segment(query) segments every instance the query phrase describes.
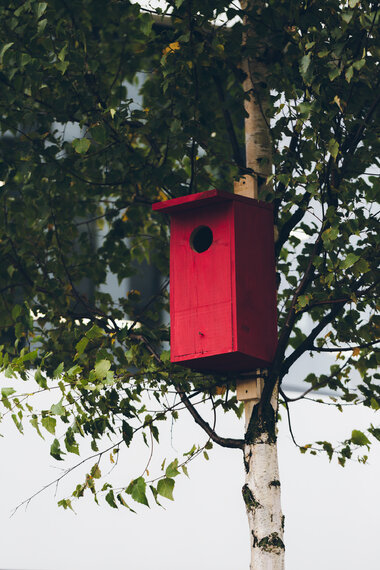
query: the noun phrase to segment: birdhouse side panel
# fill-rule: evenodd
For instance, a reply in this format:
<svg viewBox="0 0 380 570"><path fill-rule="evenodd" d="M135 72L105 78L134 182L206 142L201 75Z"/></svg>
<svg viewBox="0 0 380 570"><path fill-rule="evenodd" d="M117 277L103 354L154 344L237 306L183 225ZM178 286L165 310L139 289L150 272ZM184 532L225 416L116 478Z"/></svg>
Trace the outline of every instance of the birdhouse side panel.
<svg viewBox="0 0 380 570"><path fill-rule="evenodd" d="M236 276L236 293L237 305L236 312L237 340L238 350L257 359L262 363L272 363L277 345L276 279L275 274L273 214L271 210L260 207L253 200L251 205L235 202Z"/></svg>
<svg viewBox="0 0 380 570"><path fill-rule="evenodd" d="M232 276L234 272L232 254L232 204L228 202L177 213L172 216L171 233L171 288L170 292L171 308L171 353L172 361L177 362L182 360L231 352L234 348L232 289ZM202 233L196 234L200 228Z"/></svg>

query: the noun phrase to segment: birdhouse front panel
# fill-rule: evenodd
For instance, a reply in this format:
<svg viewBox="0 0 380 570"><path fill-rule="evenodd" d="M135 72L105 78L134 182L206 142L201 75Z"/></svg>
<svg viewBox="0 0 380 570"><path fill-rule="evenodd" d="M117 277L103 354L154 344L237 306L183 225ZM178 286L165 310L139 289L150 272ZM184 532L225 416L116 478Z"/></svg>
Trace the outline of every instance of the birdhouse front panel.
<svg viewBox="0 0 380 570"><path fill-rule="evenodd" d="M173 362L225 353L234 351L233 316L232 301L234 284L232 267L233 261L233 248L230 244L233 240L233 219L230 213L232 206L232 202L225 202L212 207L198 208L191 211L180 212L172 217L171 234L170 298L171 306L171 353Z"/></svg>
<svg viewBox="0 0 380 570"><path fill-rule="evenodd" d="M171 360L198 370L208 371L248 371L260 366L267 366L273 359L277 343L276 292L274 258L273 221L271 206L249 198L214 190L154 204L153 209L168 212L171 216L170 279Z"/></svg>

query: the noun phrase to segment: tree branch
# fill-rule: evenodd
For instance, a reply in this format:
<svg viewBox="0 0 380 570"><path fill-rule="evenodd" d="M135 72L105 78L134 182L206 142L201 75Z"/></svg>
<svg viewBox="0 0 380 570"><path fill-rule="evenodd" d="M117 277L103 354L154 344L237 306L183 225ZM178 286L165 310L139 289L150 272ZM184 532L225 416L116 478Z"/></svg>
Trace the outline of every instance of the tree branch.
<svg viewBox="0 0 380 570"><path fill-rule="evenodd" d="M377 340L359 345L350 347L318 347L314 345L309 349L309 350L317 352L340 352L351 351L357 349L362 349L370 347L375 345L379 343L380 341L378 338Z"/></svg>
<svg viewBox="0 0 380 570"><path fill-rule="evenodd" d="M327 315L324 316L318 324L313 330L310 334L301 344L297 349L295 349L291 355L283 361L282 365L279 366L279 373L281 378L287 373L294 362L306 351L310 349L313 345L314 341L318 335L339 313L346 303L347 302L341 302L340 304L336 304Z"/></svg>
<svg viewBox="0 0 380 570"><path fill-rule="evenodd" d="M274 361L271 368L275 373L283 360L285 350L297 316L295 309L298 298L303 292L312 280L314 269L313 263L314 259L321 249L322 243L322 230L321 230L315 243L306 269L303 277L295 292L284 326L280 335L279 341Z"/></svg>
<svg viewBox="0 0 380 570"><path fill-rule="evenodd" d="M223 447L234 448L244 450L244 440L240 439L226 438L219 436L211 427L200 415L194 406L192 405L187 396L182 390L178 388L177 391L183 403L186 407L192 416L194 420L207 434L213 441Z"/></svg>
<svg viewBox="0 0 380 570"><path fill-rule="evenodd" d="M190 413L195 421L207 434L214 442L223 447L239 449L244 450L244 439L225 438L218 435L211 427L200 415L187 396L184 391L177 386L174 386L182 402ZM134 338L140 340L155 359L157 363L162 364L162 362L158 354L143 335L134 335Z"/></svg>

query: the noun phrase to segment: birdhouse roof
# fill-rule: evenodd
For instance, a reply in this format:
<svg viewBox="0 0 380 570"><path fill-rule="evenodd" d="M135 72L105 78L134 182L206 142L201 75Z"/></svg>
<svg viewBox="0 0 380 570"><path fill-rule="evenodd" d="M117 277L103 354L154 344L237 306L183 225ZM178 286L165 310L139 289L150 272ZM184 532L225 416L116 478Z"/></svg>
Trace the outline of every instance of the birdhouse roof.
<svg viewBox="0 0 380 570"><path fill-rule="evenodd" d="M256 200L228 192L215 189L207 191L191 194L168 200L155 203L152 205L152 209L156 211L168 211L169 214L179 211L189 210L208 205L211 203L218 203L226 201L237 201L249 204L255 203L256 207L272 210L272 204Z"/></svg>

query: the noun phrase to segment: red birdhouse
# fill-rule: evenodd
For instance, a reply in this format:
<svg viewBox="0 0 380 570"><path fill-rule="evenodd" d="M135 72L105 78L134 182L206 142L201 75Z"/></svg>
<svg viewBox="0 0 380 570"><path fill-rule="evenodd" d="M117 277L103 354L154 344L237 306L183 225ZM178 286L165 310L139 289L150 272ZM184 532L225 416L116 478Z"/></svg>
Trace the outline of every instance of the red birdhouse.
<svg viewBox="0 0 380 570"><path fill-rule="evenodd" d="M154 204L153 209L171 215L170 276L171 361L197 370L240 372L266 366L272 362L277 344L276 287L272 205L216 189Z"/></svg>

